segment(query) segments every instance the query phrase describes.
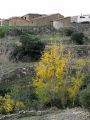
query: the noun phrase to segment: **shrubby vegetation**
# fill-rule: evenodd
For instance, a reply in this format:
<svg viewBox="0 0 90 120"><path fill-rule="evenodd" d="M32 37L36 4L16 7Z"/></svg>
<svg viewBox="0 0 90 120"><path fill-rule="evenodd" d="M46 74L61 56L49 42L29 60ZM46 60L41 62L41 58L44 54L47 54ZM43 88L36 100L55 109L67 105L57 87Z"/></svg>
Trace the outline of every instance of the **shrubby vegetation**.
<svg viewBox="0 0 90 120"><path fill-rule="evenodd" d="M0 113L5 113L3 114L11 113L24 109L29 109L27 110L36 109L40 109L43 105L45 109L45 107L56 106L60 108L64 108L68 106L70 107L75 105L75 106L79 105L83 106L87 108L90 108L90 102L89 104L90 94L90 88L88 84L90 84L90 75L86 76L85 71L86 73L86 69L84 69L86 65L85 61L81 59L72 58L72 55L70 51L66 51L63 47L63 46L58 47L54 46L49 50L44 51L45 45L45 43L40 40L36 35L36 34L31 32L31 31L26 32L21 29L17 28L5 28L5 32L2 31L1 37L3 37L6 35L14 35L19 37L19 44L14 46L13 49L10 54L10 59L14 61L27 62L36 61L40 62L35 66L35 73L32 75L35 75L32 80L32 76L26 76L22 77L18 75L17 76L21 77L20 79L12 78L10 83L9 84L7 88L2 89L1 87L6 85L1 85L0 90ZM81 45L85 42L86 38L84 34L75 30L71 28L67 28L64 35L68 36L69 40L73 41L73 43ZM83 53L86 54L86 51L82 48L81 47L78 51L80 58ZM11 83L13 81L15 83Z"/></svg>
<svg viewBox="0 0 90 120"><path fill-rule="evenodd" d="M81 59L77 59L77 60L72 58L72 55L70 51L66 51L62 45L61 44L60 48L55 46L48 50L44 51L40 61L36 64L35 69L34 77L33 78L29 76L24 76L24 77L14 81L12 84L11 82L9 87L6 87L7 89L8 90L2 89L1 94L2 98L5 98L6 95L9 95L9 98L12 102L13 100L13 106L11 101L10 105L15 107L13 108L12 106L12 109L8 112L6 113L10 113L23 109L22 104L24 104L24 109L29 109L27 110L34 109L39 109L47 107L56 106L60 108L64 108L68 106L70 107L73 106L82 105L81 99L82 99L81 95L81 91L82 91L87 88L86 87L89 82L89 76L86 76L85 72L86 70L86 63L85 61ZM19 105L19 104L20 103L19 109L17 106Z"/></svg>
<svg viewBox="0 0 90 120"><path fill-rule="evenodd" d="M84 107L90 109L90 84L88 84L86 88L80 92L79 98L80 100L80 104Z"/></svg>
<svg viewBox="0 0 90 120"><path fill-rule="evenodd" d="M2 27L0 27L0 38L4 38L6 33L6 29Z"/></svg>
<svg viewBox="0 0 90 120"><path fill-rule="evenodd" d="M23 27L25 28L21 27L9 26L1 26L0 29L0 38L2 38L6 36L4 35L9 36L16 36L16 37L27 33L28 34L32 34L36 35L36 34L32 29L32 28L25 27L27 28Z"/></svg>
<svg viewBox="0 0 90 120"><path fill-rule="evenodd" d="M64 31L64 35L69 36L70 36L72 42L79 45L83 45L88 39L84 34L83 32L80 32L74 28L66 28L62 31Z"/></svg>
<svg viewBox="0 0 90 120"><path fill-rule="evenodd" d="M15 78L15 75L11 81L10 79L10 83L7 84L7 83L4 84L3 82L0 86L0 94L1 92L0 96L1 96L5 97L3 96L8 95L15 101L22 101L24 103L25 107L25 109L36 109L39 104L37 94L36 96L34 85L33 87L32 80L32 76L25 75L21 74L23 75L19 78ZM28 72L29 75L29 72L26 67L26 71ZM13 73L16 74L16 73L17 72ZM32 72L31 70L30 72ZM33 72L32 74L34 74Z"/></svg>
<svg viewBox="0 0 90 120"><path fill-rule="evenodd" d="M63 30L65 35L67 36L71 36L76 30L73 28L64 28L64 30Z"/></svg>
<svg viewBox="0 0 90 120"><path fill-rule="evenodd" d="M87 40L87 39L84 34L85 33L79 32L74 32L71 36L71 40L77 44L82 45L86 42L84 41Z"/></svg>
<svg viewBox="0 0 90 120"><path fill-rule="evenodd" d="M24 78L26 77L22 78L22 81L20 82L14 83L11 88L11 92L9 93L12 98L17 101L22 101L24 104L26 109L28 109L36 107L35 105L36 105L38 101L37 96L35 92L35 90L32 84L32 80L29 80L32 78L28 77Z"/></svg>
<svg viewBox="0 0 90 120"><path fill-rule="evenodd" d="M20 41L21 45L16 45L15 44L14 49L10 54L10 59L14 59L16 61L34 61L39 60L45 47L45 43L40 41L35 35L27 34L22 35L20 37Z"/></svg>
<svg viewBox="0 0 90 120"><path fill-rule="evenodd" d="M15 101L8 95L3 96L5 97L1 96L0 97L0 113L4 114L11 113L12 113L21 109L25 107L23 103L24 102L19 101Z"/></svg>

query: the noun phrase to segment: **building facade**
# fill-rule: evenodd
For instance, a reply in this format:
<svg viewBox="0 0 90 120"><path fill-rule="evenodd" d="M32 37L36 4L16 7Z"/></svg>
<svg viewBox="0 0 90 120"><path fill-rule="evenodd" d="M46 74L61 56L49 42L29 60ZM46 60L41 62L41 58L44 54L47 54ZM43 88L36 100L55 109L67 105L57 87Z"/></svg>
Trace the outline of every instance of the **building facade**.
<svg viewBox="0 0 90 120"><path fill-rule="evenodd" d="M29 26L29 21L19 17L14 17L7 19L2 22L3 25L8 26Z"/></svg>
<svg viewBox="0 0 90 120"><path fill-rule="evenodd" d="M70 27L71 25L71 17L66 17L64 18L58 19L54 21L53 22L53 27L58 30L59 29L65 27Z"/></svg>
<svg viewBox="0 0 90 120"><path fill-rule="evenodd" d="M56 29L62 28L63 27L67 27L71 25L71 17L65 17L62 15L58 13L49 15L33 14L27 14L21 17L12 17L8 19L6 19L1 22L3 24L1 25L10 26L31 26L34 27L32 26L37 27L48 26L52 26Z"/></svg>
<svg viewBox="0 0 90 120"><path fill-rule="evenodd" d="M44 26L53 25L53 21L57 19L64 18L64 16L58 13L56 14L54 14L40 17L32 19L30 22L30 26Z"/></svg>

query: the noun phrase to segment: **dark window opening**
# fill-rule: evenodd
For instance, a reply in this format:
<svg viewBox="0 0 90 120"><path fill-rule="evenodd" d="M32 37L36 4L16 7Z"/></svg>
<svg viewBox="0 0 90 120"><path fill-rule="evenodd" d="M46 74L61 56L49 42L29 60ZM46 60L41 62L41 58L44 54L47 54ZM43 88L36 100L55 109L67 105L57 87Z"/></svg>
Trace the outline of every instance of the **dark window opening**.
<svg viewBox="0 0 90 120"><path fill-rule="evenodd" d="M25 19L27 18L25 17L24 17Z"/></svg>
<svg viewBox="0 0 90 120"><path fill-rule="evenodd" d="M80 16L80 18L86 18L84 16Z"/></svg>

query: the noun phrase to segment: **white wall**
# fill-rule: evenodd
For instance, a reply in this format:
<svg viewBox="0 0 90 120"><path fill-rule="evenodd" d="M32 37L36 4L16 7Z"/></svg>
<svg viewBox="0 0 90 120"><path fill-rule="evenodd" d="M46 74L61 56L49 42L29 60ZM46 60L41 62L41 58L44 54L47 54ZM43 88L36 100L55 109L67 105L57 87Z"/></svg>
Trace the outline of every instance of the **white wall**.
<svg viewBox="0 0 90 120"><path fill-rule="evenodd" d="M79 23L84 22L90 22L90 15L83 15L81 16L80 14L79 16L75 16L71 17L71 22L75 22Z"/></svg>
<svg viewBox="0 0 90 120"><path fill-rule="evenodd" d="M53 27L58 30L58 29L63 28L63 22L61 21L53 21Z"/></svg>
<svg viewBox="0 0 90 120"><path fill-rule="evenodd" d="M90 22L90 16L78 16L78 20L77 21L78 23L83 22L88 22L86 21ZM81 19L81 17L82 17L82 18ZM83 19L83 17L84 17L84 18Z"/></svg>

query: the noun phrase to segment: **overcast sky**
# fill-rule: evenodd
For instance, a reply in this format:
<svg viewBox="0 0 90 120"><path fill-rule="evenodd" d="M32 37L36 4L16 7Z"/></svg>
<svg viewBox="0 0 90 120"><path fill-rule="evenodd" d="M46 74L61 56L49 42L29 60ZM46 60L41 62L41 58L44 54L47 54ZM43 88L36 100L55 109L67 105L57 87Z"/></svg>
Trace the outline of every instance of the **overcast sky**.
<svg viewBox="0 0 90 120"><path fill-rule="evenodd" d="M59 13L65 16L71 16L78 15L82 13L83 14L90 14L90 0L0 0L0 18L6 18L14 16L21 16L28 13L37 13L46 14Z"/></svg>

